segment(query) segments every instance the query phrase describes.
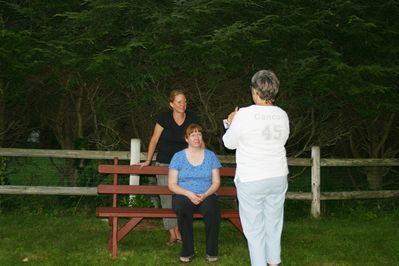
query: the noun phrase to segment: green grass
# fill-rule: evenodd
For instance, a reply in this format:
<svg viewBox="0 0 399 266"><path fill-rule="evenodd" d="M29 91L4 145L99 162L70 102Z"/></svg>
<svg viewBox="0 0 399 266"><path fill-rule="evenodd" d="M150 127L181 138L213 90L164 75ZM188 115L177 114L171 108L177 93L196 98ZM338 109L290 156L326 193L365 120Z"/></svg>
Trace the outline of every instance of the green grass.
<svg viewBox="0 0 399 266"><path fill-rule="evenodd" d="M25 195L0 195L0 265L178 265L179 246L169 247L165 245L168 235L161 227L143 229L139 228L120 241L119 256L117 260L112 260L106 242L110 229L106 222L94 217L94 207L104 204L108 207L110 198L98 197L37 196ZM309 202L288 200L285 207L286 219L283 235L283 265L311 265L318 266L329 265L399 265L399 199L323 201L321 207L323 219L315 220L309 218ZM63 160L56 160L52 162L47 158L34 158L22 159L9 161L8 179L12 185L58 185L60 174L53 165L62 166ZM220 261L213 265L250 265L245 238L228 222L224 221L221 228L220 245ZM331 190L342 190L348 186L344 169L331 169L323 173L323 191ZM195 221L197 258L189 265L209 265L204 258L204 228L201 221ZM308 169L290 182L290 191L308 191L310 184ZM94 166L89 165L82 172L82 184L95 186L97 181L106 182L105 177L98 178ZM233 182L229 178L226 182Z"/></svg>
<svg viewBox="0 0 399 266"><path fill-rule="evenodd" d="M304 220L295 222L286 222L283 243L283 252L286 265L391 265L399 265L399 241L396 240L399 233L399 223L398 219L390 218L381 218L369 220L343 219L322 219L318 221L308 221Z"/></svg>
<svg viewBox="0 0 399 266"><path fill-rule="evenodd" d="M64 159L55 158L51 160L49 158L31 157L16 157L14 158L9 158L8 165L9 173L7 174L9 181L11 185L28 185L37 186L41 185L54 186L58 185L61 174L59 170L62 168Z"/></svg>
<svg viewBox="0 0 399 266"><path fill-rule="evenodd" d="M165 245L168 235L161 227L158 220L152 220L157 226L149 228L139 228L130 233L120 242L118 259L112 260L106 244L106 239L111 229L107 223L93 216L77 215L73 216L35 215L31 214L3 213L0 217L0 265L178 265L179 246L169 247ZM380 216L366 219L345 218L325 218L318 220L307 218L294 219L290 218L285 222L282 245L284 265L399 265L399 218L394 216ZM249 265L249 260L246 241L230 223L223 221L221 231L219 247L220 251L220 261L213 265ZM210 265L204 261L204 227L202 221L196 220L195 225L195 241L197 256L191 265Z"/></svg>

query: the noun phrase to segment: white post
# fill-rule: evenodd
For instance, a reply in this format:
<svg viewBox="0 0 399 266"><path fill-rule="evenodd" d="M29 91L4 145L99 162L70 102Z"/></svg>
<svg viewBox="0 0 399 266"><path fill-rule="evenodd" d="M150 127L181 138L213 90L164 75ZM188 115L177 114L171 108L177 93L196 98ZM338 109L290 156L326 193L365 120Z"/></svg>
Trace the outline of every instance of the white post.
<svg viewBox="0 0 399 266"><path fill-rule="evenodd" d="M311 186L312 193L311 214L314 218L319 218L320 216L320 147L316 146L313 146L311 152L312 161L311 176L311 182L312 188Z"/></svg>
<svg viewBox="0 0 399 266"><path fill-rule="evenodd" d="M140 139L131 139L130 159L130 165L132 165L140 162ZM137 175L130 175L129 180L129 185L139 185L140 181L140 177ZM131 195L129 199L129 205L134 203L135 197L134 195Z"/></svg>

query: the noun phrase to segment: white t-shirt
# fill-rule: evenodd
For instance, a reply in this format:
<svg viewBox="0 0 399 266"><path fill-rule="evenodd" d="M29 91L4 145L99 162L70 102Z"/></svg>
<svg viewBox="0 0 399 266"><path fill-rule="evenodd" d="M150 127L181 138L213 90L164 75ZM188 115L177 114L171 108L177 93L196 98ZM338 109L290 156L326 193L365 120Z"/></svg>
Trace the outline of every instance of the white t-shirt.
<svg viewBox="0 0 399 266"><path fill-rule="evenodd" d="M284 146L289 136L289 121L287 113L277 106L268 106L253 105L239 109L233 121L223 137L224 145L229 149L236 149L236 177L242 182L249 182L274 177L283 176L288 174L288 168L286 155L286 151Z"/></svg>

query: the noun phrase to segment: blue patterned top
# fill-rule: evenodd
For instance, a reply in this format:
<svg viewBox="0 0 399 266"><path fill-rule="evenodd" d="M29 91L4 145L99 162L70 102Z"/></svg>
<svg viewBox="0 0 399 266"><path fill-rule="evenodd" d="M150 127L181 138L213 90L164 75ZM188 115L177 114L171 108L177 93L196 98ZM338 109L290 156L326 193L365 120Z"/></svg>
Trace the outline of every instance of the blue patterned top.
<svg viewBox="0 0 399 266"><path fill-rule="evenodd" d="M178 170L178 179L177 183L180 187L198 194L203 194L208 190L212 183L212 170L222 167L214 152L213 152L205 148L204 161L199 165L195 166L190 163L187 158L186 154L185 149L174 154L169 166L170 169Z"/></svg>

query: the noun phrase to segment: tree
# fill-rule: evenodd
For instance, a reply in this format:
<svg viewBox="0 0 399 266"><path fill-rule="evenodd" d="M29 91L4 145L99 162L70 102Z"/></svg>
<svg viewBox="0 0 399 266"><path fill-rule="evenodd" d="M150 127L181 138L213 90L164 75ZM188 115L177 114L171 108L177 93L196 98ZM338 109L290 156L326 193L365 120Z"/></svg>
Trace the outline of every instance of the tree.
<svg viewBox="0 0 399 266"><path fill-rule="evenodd" d="M296 1L234 0L152 1L57 1L50 3L20 1L16 4L9 1L2 1L2 38L0 55L5 67L1 74L1 98L7 102L0 111L7 121L0 123L0 132L21 132L20 136L10 134L7 143L17 143L33 128L39 128L50 135L63 148L84 148L111 149L126 148L131 137L141 138L145 148L151 133L155 117L166 105L168 92L173 88L185 88L189 101L189 108L198 113L207 131L208 145L220 154L226 152L220 139L224 131L221 121L236 106L245 106L251 104L248 90L250 77L259 69L268 68L276 72L281 81L281 91L277 104L287 110L291 123L291 133L287 148L289 156L302 156L308 154L312 145L321 145L324 156L373 157L397 156L399 142L395 136L398 130L398 67L395 58L398 58L398 23L396 17L398 10L398 0L384 1ZM380 188L383 174L374 169L365 169L371 188ZM21 121L8 130L9 121Z"/></svg>

